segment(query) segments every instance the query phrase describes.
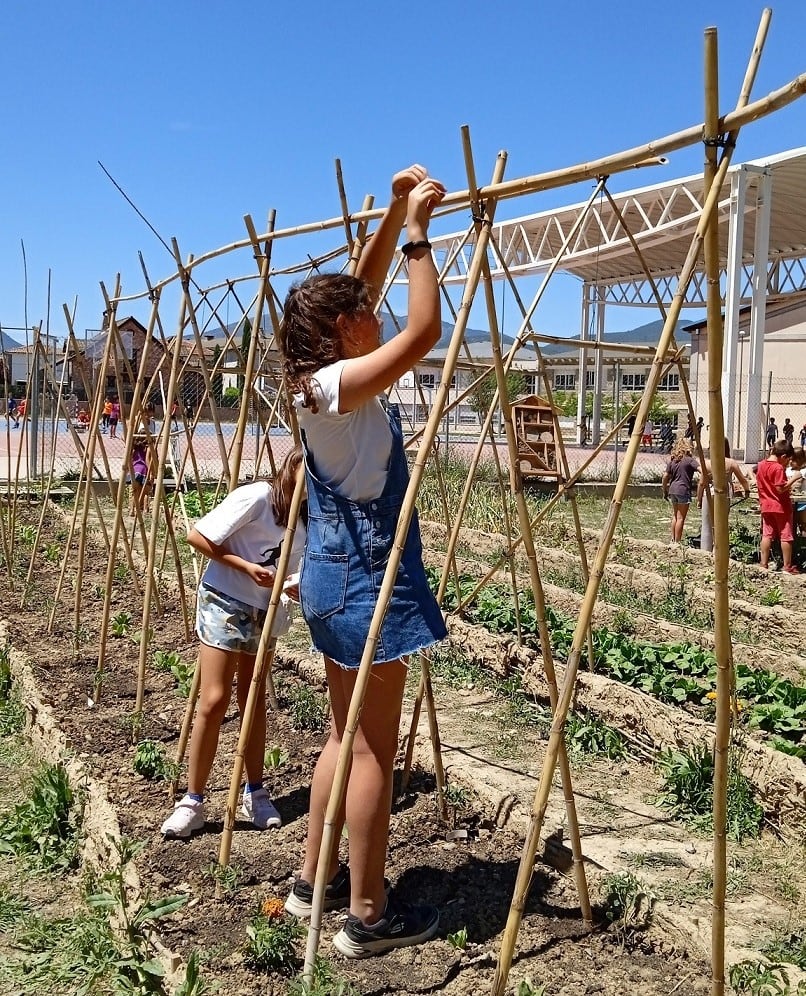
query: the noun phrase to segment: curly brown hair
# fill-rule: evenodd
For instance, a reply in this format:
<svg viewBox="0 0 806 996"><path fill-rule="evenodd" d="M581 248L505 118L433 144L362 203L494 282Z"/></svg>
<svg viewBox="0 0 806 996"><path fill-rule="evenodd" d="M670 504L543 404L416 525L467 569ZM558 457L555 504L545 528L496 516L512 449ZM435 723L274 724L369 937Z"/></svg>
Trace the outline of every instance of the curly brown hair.
<svg viewBox="0 0 806 996"><path fill-rule="evenodd" d="M692 448L690 442L684 438L678 438L675 442L670 453L670 461L675 462L679 461L685 456L692 456Z"/></svg>
<svg viewBox="0 0 806 996"><path fill-rule="evenodd" d="M283 357L283 365L287 383L291 392L303 395L303 406L316 413L318 409L311 387L311 380L319 369L344 357L344 342L342 334L336 326L339 316L353 317L359 313L372 310L374 302L374 289L364 280L345 274L319 274L292 286L286 297L283 316L278 333L278 344Z"/></svg>

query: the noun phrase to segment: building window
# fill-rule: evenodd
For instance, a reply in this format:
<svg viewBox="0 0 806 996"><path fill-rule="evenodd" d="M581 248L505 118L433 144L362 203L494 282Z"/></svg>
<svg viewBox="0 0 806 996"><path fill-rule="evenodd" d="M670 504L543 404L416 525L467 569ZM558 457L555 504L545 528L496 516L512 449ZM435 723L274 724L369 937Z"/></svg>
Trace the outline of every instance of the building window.
<svg viewBox="0 0 806 996"><path fill-rule="evenodd" d="M576 386L576 374L572 373L554 373L554 390L574 390Z"/></svg>
<svg viewBox="0 0 806 996"><path fill-rule="evenodd" d="M623 390L632 391L636 391L643 390L646 385L646 374L622 373L621 386Z"/></svg>
<svg viewBox="0 0 806 996"><path fill-rule="evenodd" d="M418 384L423 387L427 387L432 388L436 387L436 375L433 373L418 373Z"/></svg>
<svg viewBox="0 0 806 996"><path fill-rule="evenodd" d="M595 386L595 370L591 369L586 371L585 379L585 383L586 389L593 389Z"/></svg>
<svg viewBox="0 0 806 996"><path fill-rule="evenodd" d="M659 392L678 392L680 388L679 377L679 373L667 373L662 379L659 384L658 389Z"/></svg>

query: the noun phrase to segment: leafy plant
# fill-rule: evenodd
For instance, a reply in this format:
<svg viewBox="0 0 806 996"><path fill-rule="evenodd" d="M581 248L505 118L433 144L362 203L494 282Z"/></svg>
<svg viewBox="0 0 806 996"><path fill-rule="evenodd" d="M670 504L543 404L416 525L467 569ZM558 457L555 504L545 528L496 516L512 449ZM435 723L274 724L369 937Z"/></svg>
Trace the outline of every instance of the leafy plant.
<svg viewBox="0 0 806 996"><path fill-rule="evenodd" d="M144 717L142 711L134 711L121 718L120 723L121 727L126 731L132 744L136 744L139 740L144 726Z"/></svg>
<svg viewBox="0 0 806 996"><path fill-rule="evenodd" d="M607 758L613 760L620 760L626 757L626 748L624 740L620 733L597 718L587 713L572 712L568 715L565 727L565 739L570 754L592 758Z"/></svg>
<svg viewBox="0 0 806 996"><path fill-rule="evenodd" d="M241 870L235 865L222 865L214 861L209 864L205 869L204 874L208 877L215 883L217 891L221 893L230 893L235 891L241 877Z"/></svg>
<svg viewBox="0 0 806 996"><path fill-rule="evenodd" d="M52 564L58 564L62 558L62 545L56 541L47 543L44 549L44 556L47 561Z"/></svg>
<svg viewBox="0 0 806 996"><path fill-rule="evenodd" d="M326 725L328 714L328 706L325 697L306 684L300 684L287 689L286 696L292 722L296 729L317 732L324 730Z"/></svg>
<svg viewBox="0 0 806 996"><path fill-rule="evenodd" d="M120 585L124 585L129 583L131 579L131 570L127 564L119 563L115 566L113 573L113 578L116 583Z"/></svg>
<svg viewBox="0 0 806 996"><path fill-rule="evenodd" d="M466 926L461 928L454 933L447 934L447 941L455 950L463 950L466 948L468 939L467 930Z"/></svg>
<svg viewBox="0 0 806 996"><path fill-rule="evenodd" d="M114 917L115 923L119 925L119 939L112 943L117 956L113 962L119 985L128 984L132 993L165 993L164 970L161 962L155 957L156 951L151 939L155 922L175 912L185 905L189 897L185 894L174 894L153 901L147 893L142 901L133 907L129 889L126 883L125 868L145 845L124 838L117 840L109 835L109 840L117 854L118 864L114 869L101 876L92 892L86 896L87 905L92 909L105 911L107 918ZM188 964L185 982L185 993L198 995L203 991L198 974L197 961Z"/></svg>
<svg viewBox="0 0 806 996"><path fill-rule="evenodd" d="M325 958L317 956L314 962L313 977L309 985L303 978L296 978L289 983L288 996L360 996L359 991L335 973L332 964Z"/></svg>
<svg viewBox="0 0 806 996"><path fill-rule="evenodd" d="M650 924L654 908L655 898L649 888L630 872L613 873L606 877L603 882L604 896L604 915L617 929L623 938L635 931L645 929Z"/></svg>
<svg viewBox="0 0 806 996"><path fill-rule="evenodd" d="M24 727L25 711L19 698L15 693L10 663L10 652L7 645L0 645L0 737L6 737L18 732Z"/></svg>
<svg viewBox="0 0 806 996"><path fill-rule="evenodd" d="M289 756L288 752L283 750L279 746L275 745L265 751L264 762L266 768L272 769L276 769L282 766L288 762Z"/></svg>
<svg viewBox="0 0 806 996"><path fill-rule="evenodd" d="M516 990L516 996L545 996L545 984L536 985L528 976L520 981Z"/></svg>
<svg viewBox="0 0 806 996"><path fill-rule="evenodd" d="M268 898L262 902L257 912L249 921L246 928L247 938L245 949L245 960L249 966L259 971L290 974L299 963L296 947L296 942L305 935L305 929L295 917L288 916L285 912L282 900L275 898Z"/></svg>
<svg viewBox="0 0 806 996"><path fill-rule="evenodd" d="M37 531L35 526L31 525L21 525L18 529L19 538L22 545L32 548L36 540Z"/></svg>
<svg viewBox="0 0 806 996"><path fill-rule="evenodd" d="M783 600L783 593L780 585L774 585L762 594L760 598L760 603L765 606L775 606L781 604Z"/></svg>
<svg viewBox="0 0 806 996"><path fill-rule="evenodd" d="M732 965L729 971L729 982L737 994L750 994L750 996L789 996L791 992L789 977L782 965L768 964L758 960L754 961L749 959ZM797 992L804 992L800 985Z"/></svg>
<svg viewBox="0 0 806 996"><path fill-rule="evenodd" d="M712 826L714 765L713 753L707 744L694 744L689 751L671 750L659 755L658 763L663 774L664 787L659 802L700 830L706 830ZM741 771L741 750L733 745L729 753L727 795L727 832L729 837L740 842L746 838L758 836L763 820L763 808L755 799L752 785Z"/></svg>
<svg viewBox="0 0 806 996"><path fill-rule="evenodd" d="M161 742L150 739L146 739L139 742L136 747L132 764L135 771L148 780L162 780L173 781L178 773L177 765L172 761L168 760L164 746Z"/></svg>
<svg viewBox="0 0 806 996"><path fill-rule="evenodd" d="M78 861L78 830L81 818L81 800L75 797L69 782L66 770L62 764L45 765L34 775L28 799L15 807L13 812L0 821L0 853L14 854L35 866L48 870L62 870L75 867Z"/></svg>
<svg viewBox="0 0 806 996"><path fill-rule="evenodd" d="M775 934L772 939L761 948L761 953L774 962L785 962L796 965L800 969L806 972L806 928L787 933L783 931Z"/></svg>
<svg viewBox="0 0 806 996"><path fill-rule="evenodd" d="M132 620L131 614L126 611L121 611L114 616L110 623L110 631L113 636L120 637L126 636L129 632Z"/></svg>

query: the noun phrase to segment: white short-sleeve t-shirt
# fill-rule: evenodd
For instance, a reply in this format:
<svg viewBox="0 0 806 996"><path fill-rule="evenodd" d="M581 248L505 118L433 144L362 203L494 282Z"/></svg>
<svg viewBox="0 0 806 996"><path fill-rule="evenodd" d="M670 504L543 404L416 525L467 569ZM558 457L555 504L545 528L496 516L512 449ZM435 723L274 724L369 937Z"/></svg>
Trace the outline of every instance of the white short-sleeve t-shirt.
<svg viewBox="0 0 806 996"><path fill-rule="evenodd" d="M272 486L263 480L235 488L223 502L196 523L195 527L205 538L252 563L275 567L279 559L285 528L275 522L270 500ZM210 560L204 573L203 582L246 604L265 610L269 603L272 589L256 585L246 573L219 561ZM306 532L301 521L297 523L289 566L290 573L297 570L304 549Z"/></svg>
<svg viewBox="0 0 806 996"><path fill-rule="evenodd" d="M391 451L392 438L387 415L380 398L375 398L351 412L339 414L340 379L346 360L340 360L319 370L312 378L311 384L319 409L316 414L303 407L301 394L295 398L299 421L319 479L344 497L357 502L365 502L379 496L384 488Z"/></svg>

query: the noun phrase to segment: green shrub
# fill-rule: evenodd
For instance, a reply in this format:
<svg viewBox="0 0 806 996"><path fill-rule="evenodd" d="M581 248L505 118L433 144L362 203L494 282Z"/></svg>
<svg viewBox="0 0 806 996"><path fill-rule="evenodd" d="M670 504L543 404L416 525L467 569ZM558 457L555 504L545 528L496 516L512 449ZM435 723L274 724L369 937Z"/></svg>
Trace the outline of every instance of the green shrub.
<svg viewBox="0 0 806 996"><path fill-rule="evenodd" d="M48 870L62 870L75 867L78 862L79 826L81 818L80 805L73 792L64 765L44 765L33 777L29 797L0 822L0 852L16 855L34 866Z"/></svg>

